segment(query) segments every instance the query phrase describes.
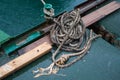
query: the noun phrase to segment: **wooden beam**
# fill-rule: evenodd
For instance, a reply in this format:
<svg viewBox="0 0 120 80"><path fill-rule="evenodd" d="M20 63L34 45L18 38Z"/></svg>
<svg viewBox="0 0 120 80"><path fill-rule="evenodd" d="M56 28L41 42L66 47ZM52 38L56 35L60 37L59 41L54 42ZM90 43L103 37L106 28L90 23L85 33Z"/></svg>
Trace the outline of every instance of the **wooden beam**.
<svg viewBox="0 0 120 80"><path fill-rule="evenodd" d="M119 9L120 7L120 3L115 1L112 2L101 8L83 17L82 19L86 27L87 27L98 21L111 13Z"/></svg>
<svg viewBox="0 0 120 80"><path fill-rule="evenodd" d="M41 38L38 40L32 43L25 47L27 47L26 49L24 46L24 48L19 51L18 51L20 55L24 54L25 53L38 46L45 42L50 43L48 44L52 45L52 43L50 39L49 35L44 36L43 38Z"/></svg>
<svg viewBox="0 0 120 80"><path fill-rule="evenodd" d="M106 16L120 8L120 3L118 3L115 1L112 2L101 8L83 17L82 18L83 21L86 27L87 27L98 21ZM41 42L42 41L46 41L46 38L50 43L50 40L49 35L46 36L41 39L43 40L40 39L25 47L19 50L18 51L19 54L21 54L26 52L32 49L33 48L34 48L40 44ZM44 32L48 32L49 31L51 27L50 26L44 29L43 30Z"/></svg>
<svg viewBox="0 0 120 80"><path fill-rule="evenodd" d="M42 56L48 52L49 52L52 47L49 43L45 42L42 43L42 44L37 47L22 55L11 61L0 67L0 80L14 72L25 66L35 60Z"/></svg>

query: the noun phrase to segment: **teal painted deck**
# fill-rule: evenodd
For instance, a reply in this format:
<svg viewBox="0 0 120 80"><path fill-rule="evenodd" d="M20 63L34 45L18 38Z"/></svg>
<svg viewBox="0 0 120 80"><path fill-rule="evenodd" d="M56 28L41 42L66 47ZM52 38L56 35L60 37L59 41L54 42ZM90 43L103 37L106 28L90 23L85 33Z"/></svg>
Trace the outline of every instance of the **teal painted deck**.
<svg viewBox="0 0 120 80"><path fill-rule="evenodd" d="M0 31L0 45L4 43L5 42L10 39L10 36L1 30Z"/></svg>
<svg viewBox="0 0 120 80"><path fill-rule="evenodd" d="M13 37L17 36L31 29L32 28L33 28L43 22L44 22L43 11L43 4L39 1L41 0L34 0L36 1L32 0L0 0L0 28L2 30L8 34ZM73 9L74 7L75 6L85 1L88 1L86 0L74 0L76 1L72 0L68 1L69 0L63 1L65 0L59 0L55 1L55 0L52 1L48 0L44 0L47 2L53 4L53 6L55 9L56 15L57 15L63 12L64 11L68 11Z"/></svg>
<svg viewBox="0 0 120 80"><path fill-rule="evenodd" d="M114 34L118 37L120 37L120 10L117 10L116 12L111 15L110 15L102 20L101 19L100 24L104 26L106 29L107 30Z"/></svg>

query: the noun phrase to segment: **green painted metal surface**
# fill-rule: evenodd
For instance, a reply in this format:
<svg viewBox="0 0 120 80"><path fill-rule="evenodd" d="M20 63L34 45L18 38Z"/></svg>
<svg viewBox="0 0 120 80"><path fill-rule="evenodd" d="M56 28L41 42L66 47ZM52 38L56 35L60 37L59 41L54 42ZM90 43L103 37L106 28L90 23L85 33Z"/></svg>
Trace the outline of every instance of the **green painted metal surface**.
<svg viewBox="0 0 120 80"><path fill-rule="evenodd" d="M34 79L33 77L32 70L35 70L39 67L47 67L50 63L51 65L51 53L48 54L41 58L40 58L36 61L35 61L27 66L16 72L5 79L6 80L38 80L119 80L120 78L120 50L114 47L102 39L100 38L93 42L92 46L88 54L81 60L71 66L67 68L61 69L59 73L57 74L63 74L67 76L52 75L48 76L44 76Z"/></svg>
<svg viewBox="0 0 120 80"><path fill-rule="evenodd" d="M0 0L0 29L5 31L8 34L13 37L15 37L33 28L44 21L45 20L43 16L43 7L44 7L40 0ZM53 7L55 10L56 15L57 15L61 13L66 10L66 11L71 10L77 5L83 2L88 1L86 0L59 0L55 1L57 0L45 0L46 3L49 3L53 5Z"/></svg>
<svg viewBox="0 0 120 80"><path fill-rule="evenodd" d="M9 35L1 30L0 31L0 45L9 40L10 39L10 35Z"/></svg>

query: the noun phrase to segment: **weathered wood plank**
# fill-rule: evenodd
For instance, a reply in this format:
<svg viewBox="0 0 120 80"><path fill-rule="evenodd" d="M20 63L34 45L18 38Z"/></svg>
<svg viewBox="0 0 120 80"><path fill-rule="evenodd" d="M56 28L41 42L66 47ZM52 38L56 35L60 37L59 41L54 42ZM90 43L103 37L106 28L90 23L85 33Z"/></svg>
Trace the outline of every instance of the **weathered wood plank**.
<svg viewBox="0 0 120 80"><path fill-rule="evenodd" d="M46 37L41 38L38 40L28 45L26 49L25 47L18 51L20 55L21 55L26 52L27 52L36 47L40 45L45 42L46 42L52 45L52 43L49 37L49 35L44 36Z"/></svg>
<svg viewBox="0 0 120 80"><path fill-rule="evenodd" d="M42 43L42 44L37 47L22 55L9 62L4 65L0 67L0 80L5 77L9 75L17 70L18 70L23 67L35 60L42 56L48 52L49 52L52 47L49 43L45 42Z"/></svg>
<svg viewBox="0 0 120 80"><path fill-rule="evenodd" d="M82 19L86 27L87 27L96 22L108 15L113 12L119 9L120 7L120 3L115 1L112 2L101 8L83 17Z"/></svg>

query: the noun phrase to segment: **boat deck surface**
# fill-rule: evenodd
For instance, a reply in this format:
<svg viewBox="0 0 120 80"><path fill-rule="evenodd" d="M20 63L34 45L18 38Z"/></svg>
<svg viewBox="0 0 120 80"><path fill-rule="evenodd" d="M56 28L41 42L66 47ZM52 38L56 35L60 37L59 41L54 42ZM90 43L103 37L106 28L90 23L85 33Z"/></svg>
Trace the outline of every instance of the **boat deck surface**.
<svg viewBox="0 0 120 80"><path fill-rule="evenodd" d="M51 64L51 52L41 58L40 58L29 65L23 68L11 75L4 79L3 80L46 80L88 80L119 80L120 78L120 67L119 69L120 63L120 49L117 48L110 44L106 41L101 38L99 38L93 42L92 46L89 52L84 58L68 68L63 69L62 68L58 74L62 74L66 76L54 75L48 76L44 76L34 79L33 77L32 70L35 70L40 67L45 67ZM4 12L6 10L3 10L2 7L3 13L0 13L0 15L6 13L6 14L11 11L11 9L14 10L14 12L9 13L9 15L7 16L1 16L1 17L0 21L2 26L0 26L0 29L4 31L13 37L18 35L21 33L26 31L43 22L44 20L42 15L42 9L39 8L43 6L41 5L43 4L39 3L38 4L39 0L37 0L37 2L31 0L25 0L27 1L22 0L18 0L14 1L15 0L10 1L6 0L1 0L0 3L1 5L6 4L12 4L10 5L4 5L3 8L11 7L12 8L7 10L8 12ZM119 38L120 34L120 30L119 28L120 22L119 24L120 14L120 10L117 10L116 12L108 16L100 21L100 24L104 25L105 29L106 28L113 33L115 33ZM69 2L66 0L67 1L60 0L61 4L60 5L59 1L55 1L45 0L47 1L54 4L55 6L57 14L65 10L72 10L72 7L70 5L76 6L75 5L79 4L78 2L83 0L71 0L69 3L71 4L66 4ZM1 55L0 53L0 66L9 61L13 59L19 55L16 54L12 54L10 57L6 55ZM59 6L63 6L64 4L64 7L60 9L59 10ZM66 6L70 6L69 8L66 8ZM118 1L120 2L120 0L115 0ZM12 27L8 27L8 25L10 26ZM58 4L59 3L59 5L55 5ZM18 8L18 9L16 8L17 6ZM7 26L6 27L6 28L3 27ZM15 4L17 5L12 5ZM113 0L109 0L111 1ZM17 28L17 32L16 30Z"/></svg>

